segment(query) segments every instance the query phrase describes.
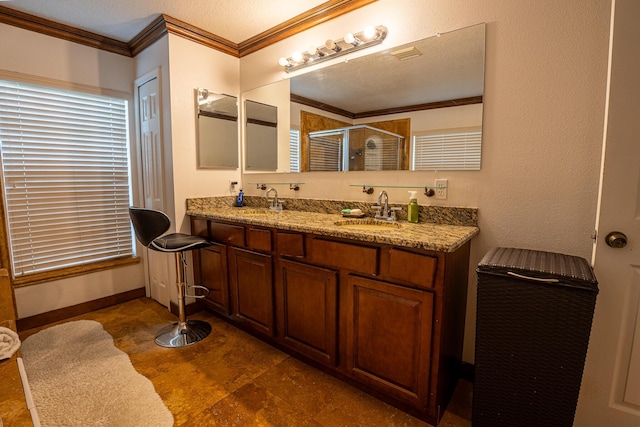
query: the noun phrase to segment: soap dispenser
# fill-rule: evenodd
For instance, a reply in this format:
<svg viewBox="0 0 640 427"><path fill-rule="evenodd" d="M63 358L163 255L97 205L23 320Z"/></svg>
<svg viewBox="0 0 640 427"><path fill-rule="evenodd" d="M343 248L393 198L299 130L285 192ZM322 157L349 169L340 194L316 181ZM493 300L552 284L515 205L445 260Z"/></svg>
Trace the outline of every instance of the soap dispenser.
<svg viewBox="0 0 640 427"><path fill-rule="evenodd" d="M408 206L408 222L414 223L418 223L418 216L419 206L417 202L416 193L418 192L414 191L409 191L410 195L410 198Z"/></svg>
<svg viewBox="0 0 640 427"><path fill-rule="evenodd" d="M241 188L236 199L235 204L236 207L242 207L244 204L244 193L242 189Z"/></svg>

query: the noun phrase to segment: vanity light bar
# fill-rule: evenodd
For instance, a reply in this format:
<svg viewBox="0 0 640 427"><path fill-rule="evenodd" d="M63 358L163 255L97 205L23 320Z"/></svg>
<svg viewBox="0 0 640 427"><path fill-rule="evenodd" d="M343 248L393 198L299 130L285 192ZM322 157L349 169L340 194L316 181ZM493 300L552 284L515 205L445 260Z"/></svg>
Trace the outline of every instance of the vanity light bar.
<svg viewBox="0 0 640 427"><path fill-rule="evenodd" d="M388 30L385 26L380 25L375 27L369 27L358 33L349 33L345 35L343 39L335 40L328 39L323 46L318 47L311 45L306 52L294 52L289 58L281 57L278 62L280 66L284 67L286 72L290 72L353 52L372 46L379 44L386 38Z"/></svg>

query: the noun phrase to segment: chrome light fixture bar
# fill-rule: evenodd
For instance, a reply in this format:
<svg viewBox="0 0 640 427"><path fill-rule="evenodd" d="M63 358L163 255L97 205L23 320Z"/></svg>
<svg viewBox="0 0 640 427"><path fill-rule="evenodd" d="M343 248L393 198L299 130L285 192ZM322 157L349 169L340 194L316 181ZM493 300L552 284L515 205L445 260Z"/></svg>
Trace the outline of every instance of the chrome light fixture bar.
<svg viewBox="0 0 640 427"><path fill-rule="evenodd" d="M290 72L315 64L382 43L387 35L387 27L380 25L375 27L369 27L358 33L349 33L345 35L343 39L335 40L328 39L323 46L318 47L313 45L309 47L306 52L295 52L288 58L283 57L278 60L279 64L284 68L286 72Z"/></svg>

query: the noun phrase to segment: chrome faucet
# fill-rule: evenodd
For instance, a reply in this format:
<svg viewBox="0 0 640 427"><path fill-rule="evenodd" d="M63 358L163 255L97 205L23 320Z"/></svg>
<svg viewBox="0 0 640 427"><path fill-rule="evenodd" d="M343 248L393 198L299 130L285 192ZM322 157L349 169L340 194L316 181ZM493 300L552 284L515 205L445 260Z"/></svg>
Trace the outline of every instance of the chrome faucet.
<svg viewBox="0 0 640 427"><path fill-rule="evenodd" d="M278 199L278 194L276 189L274 188L270 188L266 190L266 194L265 196L268 202L269 200L269 196L271 192L274 192L274 197L272 201L269 209L272 210L282 211L282 204Z"/></svg>
<svg viewBox="0 0 640 427"><path fill-rule="evenodd" d="M377 202L381 209L381 212L379 212L379 215L376 215L376 219L379 216L386 218L390 215L388 215L389 210L388 201L388 196L387 192L383 190L379 194ZM382 204L383 199L384 200L384 204Z"/></svg>
<svg viewBox="0 0 640 427"><path fill-rule="evenodd" d="M388 196L387 192L383 190L379 194L377 201L378 205L372 207L376 210L375 219L380 219L388 221L396 221L396 211L401 210L401 208L397 207L389 207L388 200Z"/></svg>

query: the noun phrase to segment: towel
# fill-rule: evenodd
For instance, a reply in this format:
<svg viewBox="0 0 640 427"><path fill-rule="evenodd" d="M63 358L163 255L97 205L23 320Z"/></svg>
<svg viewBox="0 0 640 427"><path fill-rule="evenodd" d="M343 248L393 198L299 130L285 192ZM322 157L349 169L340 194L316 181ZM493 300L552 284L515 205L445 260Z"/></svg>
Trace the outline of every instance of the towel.
<svg viewBox="0 0 640 427"><path fill-rule="evenodd" d="M11 358L16 351L17 351L21 344L17 333L10 329L5 327L0 327L0 360Z"/></svg>

